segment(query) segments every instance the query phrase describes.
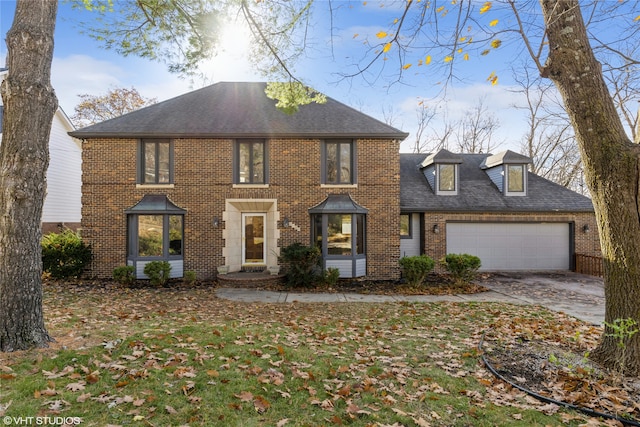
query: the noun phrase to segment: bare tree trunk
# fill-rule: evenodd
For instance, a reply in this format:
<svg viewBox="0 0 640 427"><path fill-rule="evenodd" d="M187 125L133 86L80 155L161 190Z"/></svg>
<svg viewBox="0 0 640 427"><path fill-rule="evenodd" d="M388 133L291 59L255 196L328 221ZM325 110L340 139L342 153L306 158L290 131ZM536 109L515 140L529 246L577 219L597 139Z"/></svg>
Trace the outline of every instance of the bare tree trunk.
<svg viewBox="0 0 640 427"><path fill-rule="evenodd" d="M600 65L590 47L578 0L541 0L549 42L549 55L543 74L555 83L562 95L566 109L571 119L580 148L586 177L595 208L605 266L605 287L606 307L605 320L610 323L617 319L633 319L640 322L640 152L627 136L605 83ZM600 344L592 354L593 358L613 367L622 362L631 375L640 375L640 333L633 336L626 344L625 351L616 345L616 340L609 336L611 329L607 327Z"/></svg>
<svg viewBox="0 0 640 427"><path fill-rule="evenodd" d="M12 351L37 347L46 347L51 340L44 324L42 301L42 268L40 242L41 236L40 224L46 188L46 173L49 161L48 144L52 120L57 108L57 100L50 82L54 32L58 1L42 0L18 0L13 24L6 37L8 52L7 61L8 73L1 89L4 105L3 138L0 150L0 351Z"/></svg>

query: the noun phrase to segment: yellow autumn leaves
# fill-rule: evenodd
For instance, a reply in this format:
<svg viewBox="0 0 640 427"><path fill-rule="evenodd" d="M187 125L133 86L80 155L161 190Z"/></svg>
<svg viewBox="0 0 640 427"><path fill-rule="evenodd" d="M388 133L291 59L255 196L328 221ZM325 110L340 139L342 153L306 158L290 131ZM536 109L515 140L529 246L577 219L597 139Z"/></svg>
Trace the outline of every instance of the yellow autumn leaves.
<svg viewBox="0 0 640 427"><path fill-rule="evenodd" d="M393 47L393 43L397 41L395 37L398 36L382 30L376 33L376 37L381 40L387 39L382 46L382 55L391 51ZM457 57L461 58L465 61L470 61L470 54L465 51L463 47L459 47L453 52L445 56L442 61L446 64L451 63ZM487 55L493 49L497 49L502 46L502 41L498 38L491 40L489 44L490 48L480 51L482 56ZM426 57L417 61L417 66L428 65L434 61L431 55L426 55ZM480 15L488 12L492 7L492 2L488 1L483 3L479 10ZM473 37L462 36L457 40L461 44L470 45L473 41ZM494 72L486 79L493 85L497 84L498 79ZM499 23L499 19L492 19L487 26L491 27L496 27ZM403 71L413 67L413 63L405 63L402 67ZM435 11L442 14L445 6L441 6ZM397 24L398 19L394 19L393 25ZM354 38L358 36L354 34ZM386 60L385 56L383 59Z"/></svg>

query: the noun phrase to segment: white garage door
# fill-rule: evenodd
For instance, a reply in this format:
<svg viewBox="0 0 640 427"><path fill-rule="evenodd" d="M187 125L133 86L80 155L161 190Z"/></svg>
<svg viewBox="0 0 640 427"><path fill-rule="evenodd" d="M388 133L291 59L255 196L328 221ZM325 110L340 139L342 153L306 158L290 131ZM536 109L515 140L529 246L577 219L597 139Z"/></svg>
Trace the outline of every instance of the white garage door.
<svg viewBox="0 0 640 427"><path fill-rule="evenodd" d="M500 270L570 270L570 228L568 223L448 223L446 229L447 253L466 253L478 256L481 260L482 264L481 270L491 271Z"/></svg>

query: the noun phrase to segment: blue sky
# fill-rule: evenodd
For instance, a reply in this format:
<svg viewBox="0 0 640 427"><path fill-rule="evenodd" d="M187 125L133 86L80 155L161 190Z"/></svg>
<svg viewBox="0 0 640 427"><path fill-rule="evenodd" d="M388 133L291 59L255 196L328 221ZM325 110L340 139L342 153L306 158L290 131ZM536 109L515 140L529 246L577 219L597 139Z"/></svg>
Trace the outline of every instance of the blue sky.
<svg viewBox="0 0 640 427"><path fill-rule="evenodd" d="M446 104L433 104L430 100L442 92L442 79L436 66L416 66L421 57L408 55L407 61L414 65L404 72L405 80L401 83L391 84L383 77L377 79L357 77L344 80L339 76L368 51L364 41L377 44L384 40L375 36L381 31L387 31L395 18L399 17L400 9L378 2L334 2L340 8L333 21L333 51L329 50L328 20L325 11L313 16L317 19L312 28L316 37L308 52L308 57L295 67L296 73L307 83L329 96L381 120L390 115L392 125L411 134L402 147L402 151L408 151L415 138L416 112L419 102L424 101L433 108L448 109L447 117L453 121L476 104L481 97L501 123L497 139L506 141L500 148L517 150L526 120L512 105L523 102L513 91L514 87L511 78L511 66L518 61L513 47L506 43L486 56L475 55L468 61L462 61L457 73L462 78L447 89ZM66 1L60 3L56 28L54 57L52 67L52 82L62 107L68 115L72 115L80 94L102 95L111 87L134 87L144 96L161 101L203 86L201 82L191 82L168 72L164 64L133 57L122 57L112 51L102 49L97 42L81 34L77 25L80 19L87 19L87 12L74 10ZM227 43L206 69L211 81L260 81L265 80L245 58L247 46L237 34L229 34ZM0 0L0 31L4 37L11 25L15 7L14 0ZM499 75L499 84L492 86L486 79L492 71ZM0 47L0 67L5 65L6 47L3 41ZM398 69L385 64L383 75L394 72ZM232 24L230 28L237 28L240 24Z"/></svg>

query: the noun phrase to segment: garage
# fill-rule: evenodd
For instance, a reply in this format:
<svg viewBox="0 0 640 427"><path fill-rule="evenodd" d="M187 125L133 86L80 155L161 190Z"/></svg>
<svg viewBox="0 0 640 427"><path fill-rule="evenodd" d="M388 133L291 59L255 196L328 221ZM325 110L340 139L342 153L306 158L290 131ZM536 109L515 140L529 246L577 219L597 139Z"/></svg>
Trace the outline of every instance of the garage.
<svg viewBox="0 0 640 427"><path fill-rule="evenodd" d="M466 253L478 256L481 260L482 264L481 270L487 271L506 270L569 270L571 266L571 252L570 239L571 227L569 223L446 223L446 237L447 253Z"/></svg>

